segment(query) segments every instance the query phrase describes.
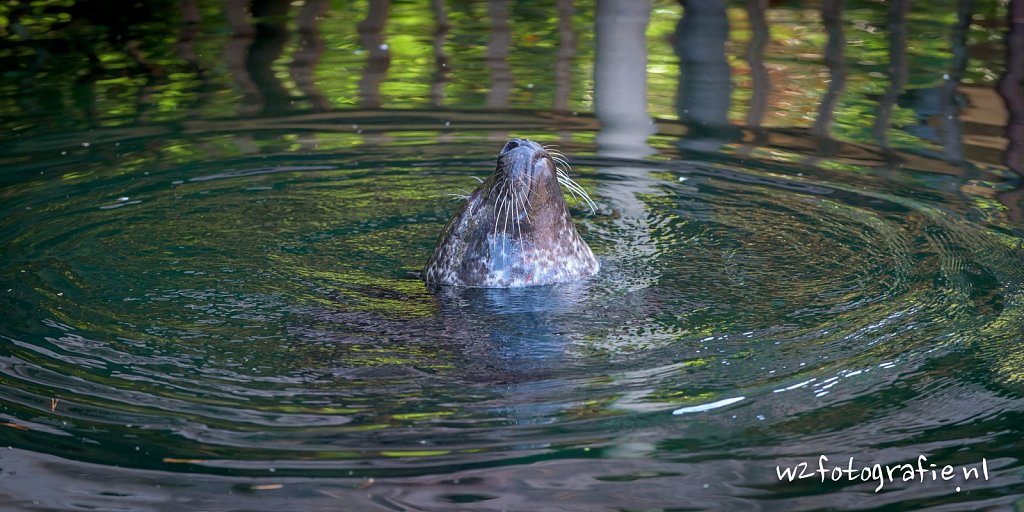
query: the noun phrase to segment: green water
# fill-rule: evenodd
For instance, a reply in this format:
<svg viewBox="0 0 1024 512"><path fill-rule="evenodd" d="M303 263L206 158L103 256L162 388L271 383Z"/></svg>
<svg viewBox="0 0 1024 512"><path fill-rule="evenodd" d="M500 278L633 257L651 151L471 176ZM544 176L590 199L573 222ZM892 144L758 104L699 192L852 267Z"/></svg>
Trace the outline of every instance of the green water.
<svg viewBox="0 0 1024 512"><path fill-rule="evenodd" d="M1007 72L1007 5L999 2L893 4L847 1L835 23L821 20L832 4L778 4L763 12L740 4L690 6L657 1L648 15L642 3L364 2L259 3L235 23L235 5L184 1L110 11L90 3L0 6L0 127L0 508L16 510L451 510L625 510L1018 509L1024 506L1024 236L1019 169L996 84ZM512 290L429 290L417 276L461 194L493 170L495 155L510 136L557 146L598 208L569 199L577 227L603 263L600 275L580 283ZM785 482L779 472L806 462L813 474L823 454L831 468L918 465L953 466L957 478L885 481L811 478Z"/></svg>

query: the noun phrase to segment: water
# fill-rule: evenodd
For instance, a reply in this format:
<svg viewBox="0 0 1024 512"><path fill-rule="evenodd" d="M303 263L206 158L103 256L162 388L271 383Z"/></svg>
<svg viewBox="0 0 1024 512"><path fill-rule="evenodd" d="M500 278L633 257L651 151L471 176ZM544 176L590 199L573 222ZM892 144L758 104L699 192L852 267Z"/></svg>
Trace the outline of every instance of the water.
<svg viewBox="0 0 1024 512"><path fill-rule="evenodd" d="M838 25L847 44L825 48L836 33L815 8L702 10L657 2L649 19L641 3L446 5L440 31L431 7L396 3L379 19L365 4L284 6L247 37L212 7L183 2L126 28L96 13L91 32L60 24L57 6L32 16L57 24L56 38L73 48L62 56L45 40L24 41L9 25L3 93L5 137L0 142L0 504L10 510L181 510L630 509L1014 509L1024 506L1022 339L1024 324L1024 247L1015 159L997 124L1005 112L987 102L1006 63L999 49L1007 6L979 1L963 37L964 63L955 47L958 4L892 9L850 1ZM602 273L586 282L515 290L428 290L417 277L461 192L492 171L497 150L512 135L555 145L573 161L572 175L598 203L597 211L570 200L577 226L602 261ZM820 478L784 481L779 472L805 462L813 474L823 454L826 468L918 465L952 466L958 477L887 481ZM105 52L89 74L83 39ZM726 66L686 48L717 48ZM842 71L823 54L844 49ZM886 62L903 60L903 84ZM730 32L715 32L724 14Z"/></svg>

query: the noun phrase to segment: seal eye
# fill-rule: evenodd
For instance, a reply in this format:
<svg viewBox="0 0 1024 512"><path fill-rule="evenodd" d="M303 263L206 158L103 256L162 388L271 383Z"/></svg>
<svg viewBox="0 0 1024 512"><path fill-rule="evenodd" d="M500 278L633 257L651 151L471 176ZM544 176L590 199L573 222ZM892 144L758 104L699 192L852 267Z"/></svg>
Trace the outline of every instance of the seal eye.
<svg viewBox="0 0 1024 512"><path fill-rule="evenodd" d="M504 154L514 149L523 145L524 141L517 138L513 138L508 141L503 148L500 154Z"/></svg>

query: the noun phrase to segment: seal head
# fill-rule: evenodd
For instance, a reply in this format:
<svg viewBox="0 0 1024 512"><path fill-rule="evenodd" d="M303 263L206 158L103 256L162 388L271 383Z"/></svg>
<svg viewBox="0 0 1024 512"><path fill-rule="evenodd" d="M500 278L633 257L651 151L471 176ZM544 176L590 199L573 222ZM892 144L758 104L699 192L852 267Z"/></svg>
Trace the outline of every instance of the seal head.
<svg viewBox="0 0 1024 512"><path fill-rule="evenodd" d="M540 285L578 280L596 273L599 269L599 262L574 226L560 186L564 184L574 193L585 195L582 189L557 169L554 159L540 144L524 139L512 139L507 142L499 155L494 173L475 190L445 227L423 274L428 284L495 288Z"/></svg>

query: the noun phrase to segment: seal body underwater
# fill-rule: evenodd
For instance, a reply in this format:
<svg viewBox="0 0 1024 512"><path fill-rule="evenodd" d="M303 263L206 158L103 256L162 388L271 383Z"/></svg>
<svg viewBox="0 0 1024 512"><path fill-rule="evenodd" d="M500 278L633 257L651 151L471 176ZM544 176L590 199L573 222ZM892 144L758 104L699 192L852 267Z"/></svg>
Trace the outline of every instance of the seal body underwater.
<svg viewBox="0 0 1024 512"><path fill-rule="evenodd" d="M584 191L556 167L552 154L535 142L523 139L511 139L506 143L498 157L494 173L475 190L445 227L423 274L427 284L495 288L540 285L580 280L599 271L599 263L588 245L580 236L571 218L561 187L565 185L572 193L581 195L593 206Z"/></svg>

